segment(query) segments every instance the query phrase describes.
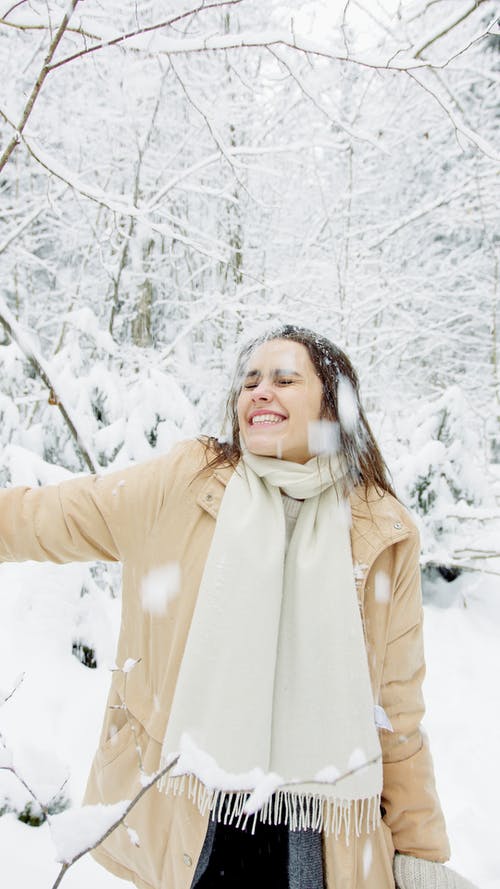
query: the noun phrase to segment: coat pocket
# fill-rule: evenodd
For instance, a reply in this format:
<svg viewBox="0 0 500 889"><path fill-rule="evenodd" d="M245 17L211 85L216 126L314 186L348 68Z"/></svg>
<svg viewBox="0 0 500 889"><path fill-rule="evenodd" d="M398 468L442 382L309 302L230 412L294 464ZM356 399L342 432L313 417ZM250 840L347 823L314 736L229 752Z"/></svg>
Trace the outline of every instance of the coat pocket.
<svg viewBox="0 0 500 889"><path fill-rule="evenodd" d="M121 876L153 889L159 889L165 885L162 881L165 855L170 839L175 800L158 790L157 786L151 786L127 814L126 824L122 823L106 838L97 851L96 856L99 861ZM162 746L149 737L143 725L128 713L127 721L110 737L101 744L95 756L88 784L85 802L91 804L99 803L110 804L124 800L133 800L141 789L144 776L151 776L158 770Z"/></svg>
<svg viewBox="0 0 500 889"><path fill-rule="evenodd" d="M112 762L124 752L128 746L136 746L138 742L138 737L142 732L142 726L134 719L130 716L121 727L111 733L107 740L101 743L96 754L95 758L99 768L103 768ZM138 767L140 764L138 757Z"/></svg>

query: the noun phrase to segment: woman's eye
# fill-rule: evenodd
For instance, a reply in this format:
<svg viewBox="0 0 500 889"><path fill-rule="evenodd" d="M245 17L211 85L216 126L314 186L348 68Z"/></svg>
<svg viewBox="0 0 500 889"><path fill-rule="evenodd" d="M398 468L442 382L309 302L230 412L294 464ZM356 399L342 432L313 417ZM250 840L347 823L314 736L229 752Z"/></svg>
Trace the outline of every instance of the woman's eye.
<svg viewBox="0 0 500 889"><path fill-rule="evenodd" d="M288 385L293 383L294 381L291 379L286 378L282 378L278 380L278 383L281 385Z"/></svg>
<svg viewBox="0 0 500 889"><path fill-rule="evenodd" d="M255 388L257 384L253 382L251 383L245 383L243 387L246 390Z"/></svg>

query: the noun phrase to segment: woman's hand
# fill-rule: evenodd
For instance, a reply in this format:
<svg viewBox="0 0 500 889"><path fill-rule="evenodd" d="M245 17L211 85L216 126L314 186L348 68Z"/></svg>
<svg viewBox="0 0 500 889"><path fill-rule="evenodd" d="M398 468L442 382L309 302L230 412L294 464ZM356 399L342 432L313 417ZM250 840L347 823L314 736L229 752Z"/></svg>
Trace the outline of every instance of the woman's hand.
<svg viewBox="0 0 500 889"><path fill-rule="evenodd" d="M434 862L404 854L396 853L394 860L394 875L397 889L478 889L474 885L451 869L440 863Z"/></svg>

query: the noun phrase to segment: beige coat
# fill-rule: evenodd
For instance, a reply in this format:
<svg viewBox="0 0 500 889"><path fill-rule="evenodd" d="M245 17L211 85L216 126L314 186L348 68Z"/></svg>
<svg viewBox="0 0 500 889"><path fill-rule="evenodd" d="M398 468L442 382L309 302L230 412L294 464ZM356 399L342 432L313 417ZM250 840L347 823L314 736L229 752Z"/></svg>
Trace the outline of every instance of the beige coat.
<svg viewBox="0 0 500 889"><path fill-rule="evenodd" d="M121 628L116 662L120 667L130 658L139 660L131 672L114 671L100 743L90 774L85 801L110 803L135 796L140 787L140 766L147 775L159 767L160 750L180 664L221 498L232 469L228 467L196 474L205 464L204 447L198 441L181 443L167 457L102 477L86 477L39 489L16 488L0 492L0 559L5 561L46 560L61 562L103 559L123 562L123 599ZM436 861L448 860L449 849L442 815L435 790L431 757L419 727L423 711L421 685L424 673L418 534L406 511L395 499L359 489L351 495L353 556L375 700L384 707L395 732L380 732L384 763L383 820L379 828L367 837L350 839L323 837L328 889L393 889L392 858L395 849ZM123 824L95 852L96 859L118 876L131 880L141 889L189 889L206 832L207 821L188 799L168 797L153 786L127 817L127 826L138 832L140 847L134 846ZM181 566L181 588L164 613L152 615L141 606L141 584L148 574L171 562Z"/></svg>

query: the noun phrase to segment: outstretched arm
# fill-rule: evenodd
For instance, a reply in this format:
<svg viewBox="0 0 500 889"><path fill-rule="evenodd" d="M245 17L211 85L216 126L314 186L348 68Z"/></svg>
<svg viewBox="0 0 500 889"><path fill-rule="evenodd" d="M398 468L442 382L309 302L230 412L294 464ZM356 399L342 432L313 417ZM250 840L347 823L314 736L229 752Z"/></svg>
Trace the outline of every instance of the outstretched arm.
<svg viewBox="0 0 500 889"><path fill-rule="evenodd" d="M102 560L122 561L132 549L139 546L152 527L165 494L168 472L183 448L180 444L168 455L128 469L101 476L92 475L69 480L60 484L35 488L17 487L0 491L0 561L23 561L27 560L62 562Z"/></svg>

